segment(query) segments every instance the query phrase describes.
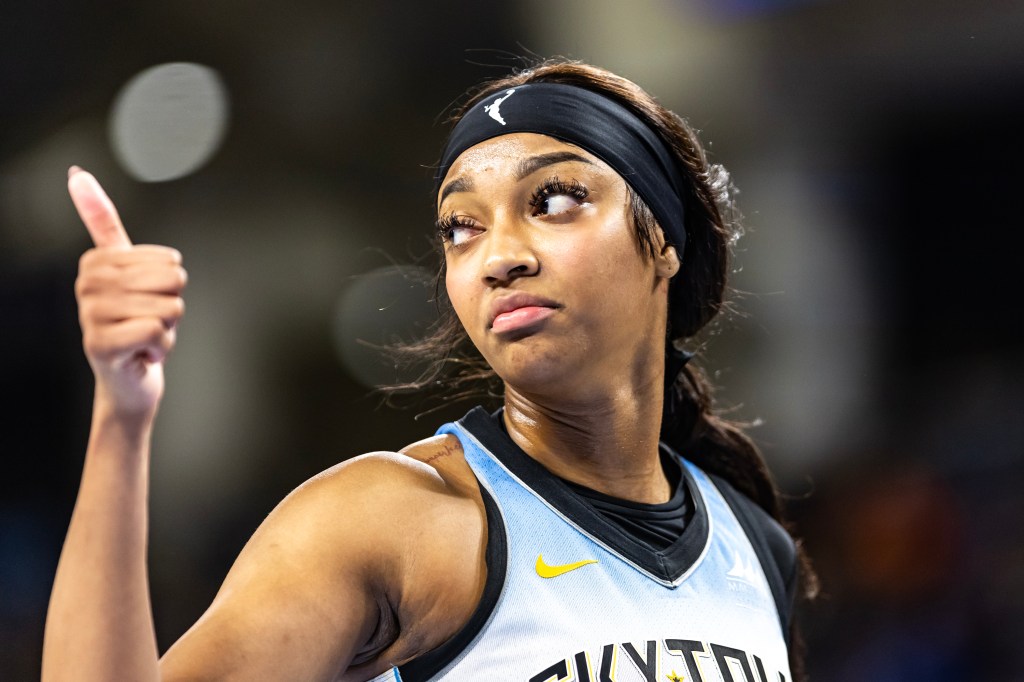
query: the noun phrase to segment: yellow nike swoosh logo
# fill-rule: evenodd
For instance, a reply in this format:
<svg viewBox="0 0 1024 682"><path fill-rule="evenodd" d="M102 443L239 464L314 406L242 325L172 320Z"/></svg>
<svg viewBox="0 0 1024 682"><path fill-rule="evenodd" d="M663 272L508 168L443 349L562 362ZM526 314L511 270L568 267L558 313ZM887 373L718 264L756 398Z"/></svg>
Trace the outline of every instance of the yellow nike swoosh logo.
<svg viewBox="0 0 1024 682"><path fill-rule="evenodd" d="M557 577L569 572L577 569L589 564L595 564L599 562L594 559L589 559L567 564L552 566L545 563L542 555L538 555L535 568L537 573L540 577L548 579Z"/></svg>

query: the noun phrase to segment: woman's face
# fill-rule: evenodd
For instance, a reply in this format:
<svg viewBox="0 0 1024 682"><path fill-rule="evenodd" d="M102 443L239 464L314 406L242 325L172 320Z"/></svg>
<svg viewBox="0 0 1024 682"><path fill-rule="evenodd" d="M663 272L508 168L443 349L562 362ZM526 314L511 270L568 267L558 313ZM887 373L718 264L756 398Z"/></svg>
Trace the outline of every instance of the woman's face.
<svg viewBox="0 0 1024 682"><path fill-rule="evenodd" d="M447 292L461 323L488 363L508 385L525 392L572 395L585 400L592 391L607 391L610 383L654 381L664 353L668 279L679 265L671 248L653 259L643 255L636 239L626 185L622 178L602 161L575 146L535 133L514 133L483 142L462 153L451 166L439 193L439 218L445 242Z"/></svg>

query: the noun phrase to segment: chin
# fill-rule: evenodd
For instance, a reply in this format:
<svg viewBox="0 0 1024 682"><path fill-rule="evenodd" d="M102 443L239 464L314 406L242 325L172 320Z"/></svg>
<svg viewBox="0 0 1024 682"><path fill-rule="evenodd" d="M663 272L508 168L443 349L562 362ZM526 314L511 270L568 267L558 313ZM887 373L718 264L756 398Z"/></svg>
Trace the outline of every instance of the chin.
<svg viewBox="0 0 1024 682"><path fill-rule="evenodd" d="M504 346L500 355L491 365L505 383L522 392L547 394L563 392L580 378L580 373L586 371L586 353L582 345L574 345L568 349L564 343L556 344L548 343L540 339L525 338Z"/></svg>

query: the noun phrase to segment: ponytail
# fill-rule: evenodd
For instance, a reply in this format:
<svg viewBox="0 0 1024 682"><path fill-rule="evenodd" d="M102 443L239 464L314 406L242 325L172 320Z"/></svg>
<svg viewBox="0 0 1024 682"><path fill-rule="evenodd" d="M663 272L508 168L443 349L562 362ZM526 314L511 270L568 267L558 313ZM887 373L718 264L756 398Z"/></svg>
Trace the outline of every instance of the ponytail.
<svg viewBox="0 0 1024 682"><path fill-rule="evenodd" d="M712 388L701 370L690 364L686 364L678 370L674 381L667 382L662 422L661 441L709 474L722 479L755 503L786 528L779 496L765 461L759 450L738 424L715 415L712 410L713 398ZM796 580L793 597L809 600L816 598L818 590L817 578L806 552L798 539L794 539ZM789 617L788 630L790 666L794 682L807 679L804 664L806 645L796 619ZM670 369L671 363L667 363L666 370ZM786 595L776 595L777 599Z"/></svg>
<svg viewBox="0 0 1024 682"><path fill-rule="evenodd" d="M774 518L779 521L781 511L777 493L764 459L756 446L737 424L717 416L712 412L713 396L711 386L699 369L687 363L681 370L666 392L663 414L661 440L705 471L727 480L732 486L755 502Z"/></svg>

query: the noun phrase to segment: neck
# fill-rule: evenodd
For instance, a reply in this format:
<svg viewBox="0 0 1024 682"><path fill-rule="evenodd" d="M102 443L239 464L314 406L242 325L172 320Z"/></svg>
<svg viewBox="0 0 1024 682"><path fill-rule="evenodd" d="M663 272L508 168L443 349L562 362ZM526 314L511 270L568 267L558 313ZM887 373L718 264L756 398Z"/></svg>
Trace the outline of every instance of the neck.
<svg viewBox="0 0 1024 682"><path fill-rule="evenodd" d="M618 390L602 391L602 398L572 403L561 402L554 404L536 396L526 395L506 385L504 418L509 434L516 444L555 475L617 498L651 504L666 502L671 496L670 486L662 466L658 447L663 399L662 378L660 373L640 386L622 387Z"/></svg>

